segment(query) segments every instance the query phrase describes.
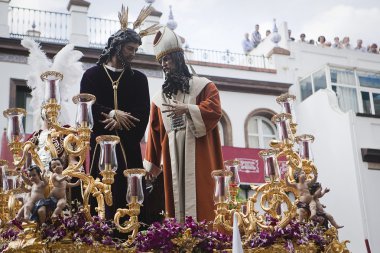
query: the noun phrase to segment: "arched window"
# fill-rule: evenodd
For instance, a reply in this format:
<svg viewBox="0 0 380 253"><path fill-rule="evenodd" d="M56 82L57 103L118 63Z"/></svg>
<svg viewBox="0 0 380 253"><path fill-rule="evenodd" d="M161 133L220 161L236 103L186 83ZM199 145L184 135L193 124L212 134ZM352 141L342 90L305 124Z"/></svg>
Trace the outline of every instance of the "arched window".
<svg viewBox="0 0 380 253"><path fill-rule="evenodd" d="M225 144L224 139L224 131L222 123L219 121L218 124L218 128L220 137L221 145L223 146L225 145L224 142Z"/></svg>
<svg viewBox="0 0 380 253"><path fill-rule="evenodd" d="M252 112L249 116L246 121L245 127L246 137L246 146L250 148L260 148L264 149L269 147L270 140L276 139L276 129L275 125L271 122L271 118L275 113L267 109L260 109Z"/></svg>
<svg viewBox="0 0 380 253"><path fill-rule="evenodd" d="M222 146L232 146L232 130L231 123L227 114L223 111L222 112L222 116L218 124L219 131L221 143Z"/></svg>

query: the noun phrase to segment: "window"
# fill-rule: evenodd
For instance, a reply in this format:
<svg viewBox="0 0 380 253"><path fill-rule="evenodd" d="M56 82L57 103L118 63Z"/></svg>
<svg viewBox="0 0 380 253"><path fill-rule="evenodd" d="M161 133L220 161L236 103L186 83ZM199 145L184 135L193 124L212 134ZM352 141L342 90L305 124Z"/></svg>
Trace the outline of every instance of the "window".
<svg viewBox="0 0 380 253"><path fill-rule="evenodd" d="M343 70L331 68L333 69L330 70L331 80L332 83L337 83L342 84L351 85L355 86L356 84L354 72L350 70L346 70L342 69Z"/></svg>
<svg viewBox="0 0 380 253"><path fill-rule="evenodd" d="M374 112L376 115L380 115L380 93L374 93L372 94L374 107Z"/></svg>
<svg viewBox="0 0 380 253"><path fill-rule="evenodd" d="M364 72L358 71L357 73L359 81L360 86L364 87L375 88L380 89L380 74L374 73Z"/></svg>
<svg viewBox="0 0 380 253"><path fill-rule="evenodd" d="M218 127L221 143L222 146L232 146L232 132L231 123L227 114L223 111L222 112L222 116L219 122L218 123Z"/></svg>
<svg viewBox="0 0 380 253"><path fill-rule="evenodd" d="M222 123L219 121L218 124L218 128L220 137L221 145L224 146L224 131Z"/></svg>
<svg viewBox="0 0 380 253"><path fill-rule="evenodd" d="M312 87L311 76L300 81L301 95L301 99L302 101L306 99L308 97L313 94L313 89Z"/></svg>
<svg viewBox="0 0 380 253"><path fill-rule="evenodd" d="M252 116L248 121L247 127L248 143L248 147L253 148L269 148L270 139L271 140L276 138L276 130L274 125L270 120L265 117L261 116Z"/></svg>
<svg viewBox="0 0 380 253"><path fill-rule="evenodd" d="M9 108L14 108L14 107L27 109L26 110L26 116L24 120L24 125L25 133L32 133L33 131L33 113L30 102L32 97L31 95L31 91L28 86L27 88L26 82L25 80L13 79L11 79L10 84L10 99Z"/></svg>
<svg viewBox="0 0 380 253"><path fill-rule="evenodd" d="M26 103L25 110L26 108L25 126L25 132L28 133L34 133L32 132L36 129L33 129L33 109L31 106L31 101L32 97L30 93L28 93L26 97Z"/></svg>
<svg viewBox="0 0 380 253"><path fill-rule="evenodd" d="M335 92L338 99L339 106L342 111L345 112L349 111L351 109L355 112L359 112L358 105L357 96L356 92L356 88L351 88L338 85L332 85L332 88Z"/></svg>
<svg viewBox="0 0 380 253"><path fill-rule="evenodd" d="M363 104L363 112L369 114L371 113L371 107L370 96L369 92L361 92Z"/></svg>
<svg viewBox="0 0 380 253"><path fill-rule="evenodd" d="M355 112L380 115L380 73L353 69L347 69L335 67L327 67L328 71L325 68L310 75L299 81L301 96L301 102L320 89L328 88L334 91L337 97L340 109L345 112L352 110Z"/></svg>
<svg viewBox="0 0 380 253"><path fill-rule="evenodd" d="M300 81L301 95L301 99L302 101L317 91L321 89L323 89L327 88L327 83L325 69L316 72L304 79Z"/></svg>
<svg viewBox="0 0 380 253"><path fill-rule="evenodd" d="M326 89L327 87L327 83L325 69L323 69L317 72L312 74L314 87L314 92L318 91L320 89Z"/></svg>
<svg viewBox="0 0 380 253"><path fill-rule="evenodd" d="M363 104L363 113L370 114L380 115L380 93L374 93L365 91L361 91L361 96Z"/></svg>

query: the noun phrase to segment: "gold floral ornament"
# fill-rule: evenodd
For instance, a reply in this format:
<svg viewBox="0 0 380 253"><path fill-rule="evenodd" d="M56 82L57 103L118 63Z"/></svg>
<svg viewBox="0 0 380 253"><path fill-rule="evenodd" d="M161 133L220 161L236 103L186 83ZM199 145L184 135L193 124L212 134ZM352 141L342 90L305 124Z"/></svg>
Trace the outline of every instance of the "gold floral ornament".
<svg viewBox="0 0 380 253"><path fill-rule="evenodd" d="M336 228L334 227L330 227L325 233L326 239L330 241L331 241L327 247L325 251L327 253L348 253L350 252L347 248L346 244L350 242L349 240L345 240L341 242L339 242L338 236L338 232Z"/></svg>
<svg viewBox="0 0 380 253"><path fill-rule="evenodd" d="M189 228L188 228L181 237L175 238L171 240L174 244L178 246L182 251L180 252L192 252L192 250L200 241L200 239L192 237L191 229Z"/></svg>

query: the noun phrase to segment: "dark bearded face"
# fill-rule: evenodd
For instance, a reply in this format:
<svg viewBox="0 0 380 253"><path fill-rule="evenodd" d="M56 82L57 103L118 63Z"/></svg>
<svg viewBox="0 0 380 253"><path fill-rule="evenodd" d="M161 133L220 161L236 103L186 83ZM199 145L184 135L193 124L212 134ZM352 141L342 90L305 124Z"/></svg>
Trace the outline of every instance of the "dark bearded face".
<svg viewBox="0 0 380 253"><path fill-rule="evenodd" d="M130 43L138 45L135 49L141 44L141 38L138 33L133 30L128 28L127 30L120 30L109 37L107 44L98 60L97 65L101 65L108 62L115 54L118 59L123 66L127 66L133 58L134 56L129 55L129 53L125 52L125 45L128 45Z"/></svg>
<svg viewBox="0 0 380 253"><path fill-rule="evenodd" d="M118 47L117 55L118 59L123 65L124 67L127 63L129 65L132 60L133 60L140 44L132 42L128 42L124 44L123 44Z"/></svg>
<svg viewBox="0 0 380 253"><path fill-rule="evenodd" d="M167 98L171 98L173 94L177 95L178 91L189 94L189 81L191 77L190 73L188 73L188 70L184 62L183 54L177 53L179 52L176 52L163 56L159 61L165 74L165 80L162 86L162 90L164 94L165 94Z"/></svg>

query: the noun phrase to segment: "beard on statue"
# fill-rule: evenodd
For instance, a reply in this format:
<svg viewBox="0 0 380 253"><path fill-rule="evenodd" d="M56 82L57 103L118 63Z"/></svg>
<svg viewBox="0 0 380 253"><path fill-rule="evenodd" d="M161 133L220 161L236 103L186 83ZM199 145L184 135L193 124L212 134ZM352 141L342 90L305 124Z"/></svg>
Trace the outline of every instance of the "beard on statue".
<svg viewBox="0 0 380 253"><path fill-rule="evenodd" d="M162 86L162 92L167 96L165 97L171 98L173 94L176 95L180 90L182 93L186 93L189 94L189 90L190 86L189 85L189 79L191 78L181 73L175 72L169 72L167 73L166 74L164 83Z"/></svg>

